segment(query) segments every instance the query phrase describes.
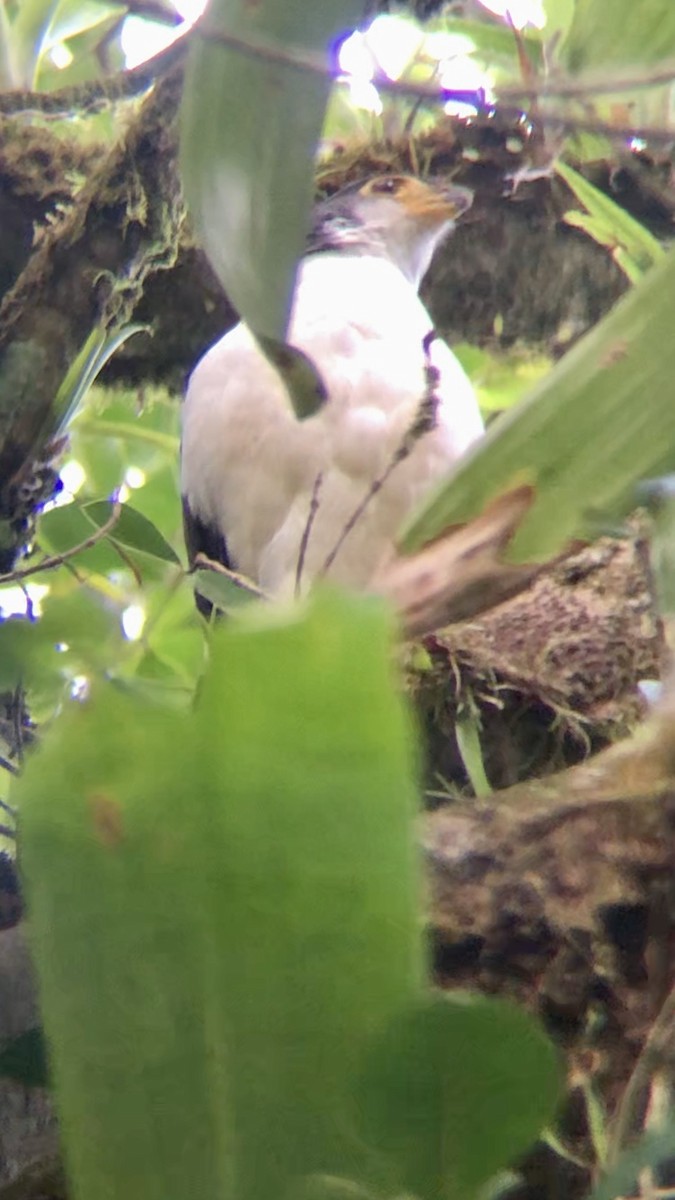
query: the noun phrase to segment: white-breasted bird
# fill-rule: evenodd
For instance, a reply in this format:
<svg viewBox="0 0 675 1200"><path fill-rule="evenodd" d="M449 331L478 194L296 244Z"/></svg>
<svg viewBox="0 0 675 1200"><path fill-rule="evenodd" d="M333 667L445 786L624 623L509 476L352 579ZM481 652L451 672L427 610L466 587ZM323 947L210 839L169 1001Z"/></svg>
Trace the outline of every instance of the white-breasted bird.
<svg viewBox="0 0 675 1200"><path fill-rule="evenodd" d="M301 421L295 414L286 387L244 323L239 324L204 355L191 376L184 404L181 471L187 548L191 560L200 552L247 576L267 592L288 593L297 588L300 556L304 586L328 567L328 578L358 588L366 587L414 505L484 431L473 388L447 344L430 338L432 321L417 292L436 247L473 200L467 189L424 182L405 175L383 175L344 190L316 207L306 253L299 267L287 340L311 358L324 382L328 397L315 414ZM376 481L382 479L411 427L429 390L429 366L434 368L435 419L370 498L357 520L352 519Z"/></svg>

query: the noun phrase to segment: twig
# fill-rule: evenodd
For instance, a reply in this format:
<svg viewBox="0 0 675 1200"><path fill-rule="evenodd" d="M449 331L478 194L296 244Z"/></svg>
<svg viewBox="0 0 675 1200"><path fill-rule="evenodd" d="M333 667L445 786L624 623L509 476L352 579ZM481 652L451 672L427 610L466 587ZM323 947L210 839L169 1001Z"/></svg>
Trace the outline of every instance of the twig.
<svg viewBox="0 0 675 1200"><path fill-rule="evenodd" d="M47 93L12 91L0 95L0 113L10 115L21 113L39 115L46 119L56 119L75 109L83 113L94 113L117 101L134 96L145 90L163 73L182 60L187 50L188 41L195 33L250 57L335 79L340 71L324 56L234 35L200 23L156 56L134 68L120 72L104 81L60 89ZM469 92L393 79L377 72L371 81L378 90L423 101L442 103L454 99L472 104L480 111L493 111L498 106L502 116L516 120L522 117L522 107L503 103L517 100L528 103L550 99L576 99L646 89L675 82L675 62L650 71L626 75L546 78L541 83L503 84L496 89L497 102L488 102L481 90ZM558 114L539 112L536 117L541 125L558 127L564 132L586 132L629 139L640 138L653 143L667 143L675 138L675 132L661 127L632 127L574 118L562 118Z"/></svg>
<svg viewBox="0 0 675 1200"><path fill-rule="evenodd" d="M17 90L0 93L0 114L40 116L45 119L60 119L75 110L83 114L94 114L118 101L131 98L148 89L158 78L183 60L187 52L190 31L152 58L129 70L123 70L102 80L63 88L44 93L25 90Z"/></svg>
<svg viewBox="0 0 675 1200"><path fill-rule="evenodd" d="M296 599L299 595L302 577L309 540L319 507L320 493L323 480L323 473L319 472L315 480L312 493L309 512L300 544L296 570L295 587Z"/></svg>
<svg viewBox="0 0 675 1200"><path fill-rule="evenodd" d="M614 76L604 74L573 78L568 76L547 77L539 84L531 75L519 84L501 84L496 89L496 96L509 100L553 97L560 98L582 98L596 95L637 90L672 83L675 79L675 61L671 60L667 65L661 64L652 71ZM196 29L198 35L211 42L215 41L244 55L326 77L341 74L337 65L331 65L329 58L321 54L269 42L260 38L242 37L201 23ZM376 88L394 93L439 100L451 98L459 93L451 89L428 83L394 80L380 71L375 71L371 81Z"/></svg>
<svg viewBox="0 0 675 1200"><path fill-rule="evenodd" d="M341 72L337 63L333 63L324 55L249 37L245 38L202 24L197 27L197 34L210 42L216 42L245 56L262 61L345 83L348 78ZM463 101L482 109L487 106L484 89L463 90L440 87L434 84L414 83L401 80L394 80L380 71L376 71L371 80L376 89L396 95L411 97L421 101L444 102L450 100Z"/></svg>
<svg viewBox="0 0 675 1200"><path fill-rule="evenodd" d="M121 516L123 506L120 500L116 498L112 501L111 514L107 520L91 535L81 543L60 554L47 557L34 565L18 569L0 576L0 586L21 581L31 576L63 565L78 554L92 547L109 535Z"/></svg>
<svg viewBox="0 0 675 1200"><path fill-rule="evenodd" d="M639 1116L644 1093L656 1068L662 1064L667 1050L675 1032L675 986L673 986L662 1006L650 1030L624 1091L614 1119L608 1152L608 1164L614 1164L634 1130Z"/></svg>
<svg viewBox="0 0 675 1200"><path fill-rule="evenodd" d="M197 569L205 569L222 575L239 588L262 599L267 599L266 593L245 576L226 567L217 560L212 559L200 551L194 558L189 574L193 574Z"/></svg>
<svg viewBox="0 0 675 1200"><path fill-rule="evenodd" d="M0 754L0 768L4 769L11 774L18 777L20 774L20 769L3 756ZM7 811L13 811L0 800L0 807L4 809L7 808Z"/></svg>
<svg viewBox="0 0 675 1200"><path fill-rule="evenodd" d="M617 125L606 121L569 118L552 113L539 111L537 118L539 125L554 128L557 132L570 134L587 133L628 142L637 140L657 146L671 146L675 141L675 128L669 129L662 127ZM501 116L515 120L522 118L522 110L508 107L500 106L499 111Z"/></svg>
<svg viewBox="0 0 675 1200"><path fill-rule="evenodd" d="M347 537L355 527L374 498L382 489L398 466L409 457L418 441L435 427L438 399L434 390L439 380L439 373L430 360L430 346L437 336L434 329L422 339L425 358L426 387L413 421L405 433L401 442L394 452L383 473L375 479L345 525L335 545L325 560L319 572L319 576L325 575L330 569Z"/></svg>
<svg viewBox="0 0 675 1200"><path fill-rule="evenodd" d="M464 101L484 113L498 112L504 119L522 120L524 106L505 102L519 100L523 103L554 98L571 99L655 86L675 81L675 63L646 74L582 80L559 79L553 81L547 79L537 86L531 84L503 85L496 89L496 100L488 101L482 88L468 91L392 79L377 71L371 81L378 91L435 103L444 103L450 100ZM195 28L198 35L255 59L333 79L339 76L339 69L324 56L256 39L244 38L201 24ZM537 114L538 125L554 127L566 133L585 132L628 140L640 139L657 144L667 144L675 140L675 130L658 127L616 125L608 122L566 117L557 113L540 110Z"/></svg>
<svg viewBox="0 0 675 1200"><path fill-rule="evenodd" d="M143 582L141 571L134 562L130 554L118 543L113 543L113 547L115 552L130 572L136 584L140 588Z"/></svg>
<svg viewBox="0 0 675 1200"><path fill-rule="evenodd" d="M535 89L540 97L552 97L564 99L585 98L622 92L641 90L672 83L675 79L675 63L671 59L668 65L661 64L651 72L611 76L606 73L572 78L564 76L547 80ZM533 91L531 84L527 87L509 84L498 86L497 93L500 97L511 99L530 96Z"/></svg>

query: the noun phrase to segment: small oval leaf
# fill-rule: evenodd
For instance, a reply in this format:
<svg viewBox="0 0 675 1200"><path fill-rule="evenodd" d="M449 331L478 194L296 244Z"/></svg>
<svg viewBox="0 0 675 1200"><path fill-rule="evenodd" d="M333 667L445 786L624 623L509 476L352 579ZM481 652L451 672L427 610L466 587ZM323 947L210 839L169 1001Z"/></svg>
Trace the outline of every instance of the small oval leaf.
<svg viewBox="0 0 675 1200"><path fill-rule="evenodd" d="M179 564L179 557L154 523L132 506L123 504L119 518L109 534L113 541L129 549L139 551L158 559L175 564ZM111 507L109 501L95 501L83 505L83 513L100 527L110 519Z"/></svg>
<svg viewBox="0 0 675 1200"><path fill-rule="evenodd" d="M467 1197L529 1147L553 1115L558 1098L561 1076L554 1047L531 1017L507 1003L478 996L434 994L392 1022L372 1050L357 1099L364 1138L391 1158L398 1170L401 1190L425 1199Z"/></svg>

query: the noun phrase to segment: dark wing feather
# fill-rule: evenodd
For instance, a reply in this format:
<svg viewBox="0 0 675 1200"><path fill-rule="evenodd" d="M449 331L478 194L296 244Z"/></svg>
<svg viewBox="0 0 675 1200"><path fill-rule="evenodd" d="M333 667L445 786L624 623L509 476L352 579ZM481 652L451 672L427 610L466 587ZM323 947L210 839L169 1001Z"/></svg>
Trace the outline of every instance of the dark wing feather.
<svg viewBox="0 0 675 1200"><path fill-rule="evenodd" d="M183 496L182 501L184 540L186 545L189 565L193 566L197 555L201 553L210 559L217 561L230 570L236 569L229 555L226 541L221 531L216 527L203 521L193 513L185 496ZM195 590L195 601L200 614L209 619L213 610L213 604Z"/></svg>

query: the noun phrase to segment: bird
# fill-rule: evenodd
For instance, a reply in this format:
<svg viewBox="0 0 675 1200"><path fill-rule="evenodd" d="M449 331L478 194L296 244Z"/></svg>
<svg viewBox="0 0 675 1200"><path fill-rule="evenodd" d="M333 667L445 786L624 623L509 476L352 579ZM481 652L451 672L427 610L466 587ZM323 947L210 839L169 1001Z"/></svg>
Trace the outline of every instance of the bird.
<svg viewBox="0 0 675 1200"><path fill-rule="evenodd" d="M382 174L351 185L315 206L304 256L299 263L288 328L288 343L310 358L324 387L324 400L312 415L299 419L281 375L262 351L253 331L242 321L205 353L189 378L182 413L181 472L185 539L191 564L200 553L249 579L266 594L296 595L322 576L340 585L363 591L393 547L402 525L427 492L483 434L484 428L473 386L447 344L434 336L433 321L417 293L435 250L473 201L469 189L403 174ZM197 605L206 615L212 606L197 594Z"/></svg>

